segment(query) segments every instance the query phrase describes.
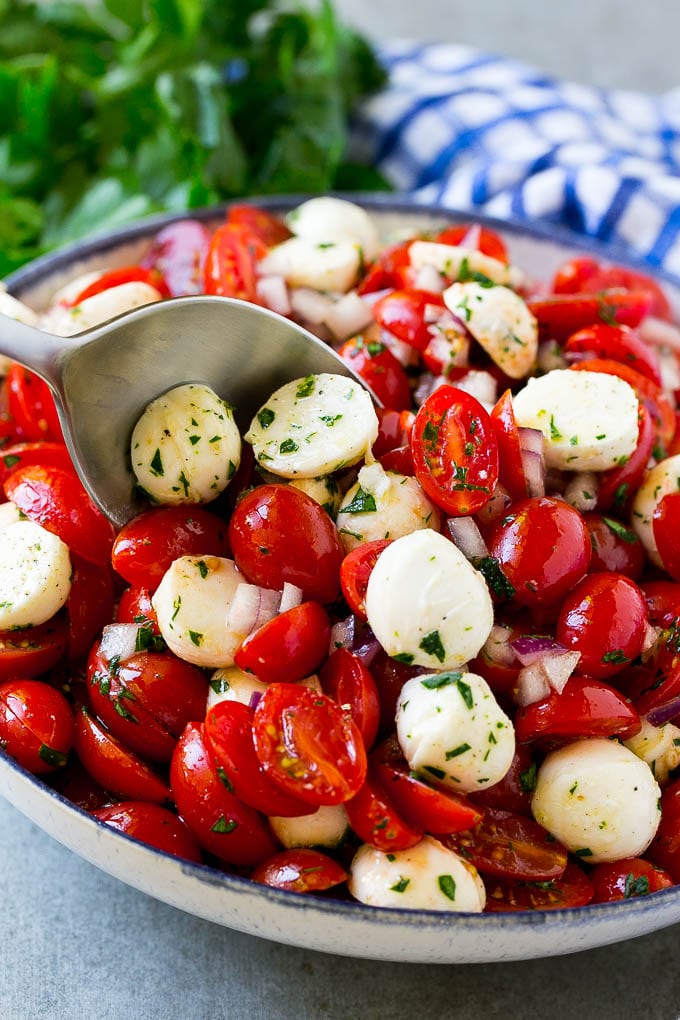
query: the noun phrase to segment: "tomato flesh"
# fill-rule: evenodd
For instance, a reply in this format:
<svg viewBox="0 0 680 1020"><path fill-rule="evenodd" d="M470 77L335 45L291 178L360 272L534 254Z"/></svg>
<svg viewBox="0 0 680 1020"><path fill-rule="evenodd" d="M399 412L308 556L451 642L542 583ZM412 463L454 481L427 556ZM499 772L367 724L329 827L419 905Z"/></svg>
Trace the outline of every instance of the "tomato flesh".
<svg viewBox="0 0 680 1020"><path fill-rule="evenodd" d="M567 851L550 834L531 818L496 809L487 808L480 822L473 829L441 837L443 844L459 853L485 875L521 881L546 881L560 877L564 873L568 858Z"/></svg>

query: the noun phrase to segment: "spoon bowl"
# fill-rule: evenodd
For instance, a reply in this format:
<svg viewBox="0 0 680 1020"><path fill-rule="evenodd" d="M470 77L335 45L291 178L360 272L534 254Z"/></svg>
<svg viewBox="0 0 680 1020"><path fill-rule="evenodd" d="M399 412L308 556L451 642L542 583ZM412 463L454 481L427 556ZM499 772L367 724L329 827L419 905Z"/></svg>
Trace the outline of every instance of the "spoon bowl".
<svg viewBox="0 0 680 1020"><path fill-rule="evenodd" d="M130 437L135 424L150 401L178 384L197 383L208 385L235 408L236 421L243 430L270 393L294 378L325 372L350 376L365 385L330 347L297 324L255 304L211 295L174 298L143 306L75 336L60 338L0 314L0 351L39 375L52 389L67 447L80 478L96 504L118 528L143 509L130 464Z"/></svg>

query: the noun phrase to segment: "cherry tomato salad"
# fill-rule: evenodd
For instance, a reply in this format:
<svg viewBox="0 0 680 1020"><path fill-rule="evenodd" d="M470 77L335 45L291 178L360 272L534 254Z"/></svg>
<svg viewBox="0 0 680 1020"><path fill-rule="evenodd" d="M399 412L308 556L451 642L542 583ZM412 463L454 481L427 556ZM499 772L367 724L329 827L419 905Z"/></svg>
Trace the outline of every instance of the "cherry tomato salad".
<svg viewBox="0 0 680 1020"><path fill-rule="evenodd" d="M81 276L60 290L42 316L2 292L0 310L68 336L131 308L171 296L207 293L253 301L300 322L334 346L378 399L351 377L328 374L295 379L270 395L241 436L226 397L199 383L179 385L148 405L130 437L131 466L149 507L117 533L90 501L70 464L48 387L18 364L6 364L0 406L0 745L5 753L103 822L165 851L284 890L347 897L380 907L482 912L548 909L643 896L680 882L680 365L680 335L664 292L648 275L586 257L569 259L550 280L531 280L513 263L502 236L475 222L384 240L364 208L325 196L306 201L283 218L249 205L232 206L216 230L189 219L166 225L138 264Z"/></svg>

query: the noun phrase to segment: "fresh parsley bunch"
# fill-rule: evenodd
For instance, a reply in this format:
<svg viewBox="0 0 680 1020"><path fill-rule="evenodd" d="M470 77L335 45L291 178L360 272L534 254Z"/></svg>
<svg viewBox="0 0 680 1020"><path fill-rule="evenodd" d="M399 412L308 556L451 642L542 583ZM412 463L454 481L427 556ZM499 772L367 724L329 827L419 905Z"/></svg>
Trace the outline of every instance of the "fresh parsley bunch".
<svg viewBox="0 0 680 1020"><path fill-rule="evenodd" d="M330 0L321 0L313 8L292 0L63 0L0 0L0 276L53 246L163 210L179 211L250 193L316 192L341 187L372 188L382 184L372 170L343 165L349 111L361 96L380 86L384 75L368 44L336 19Z"/></svg>

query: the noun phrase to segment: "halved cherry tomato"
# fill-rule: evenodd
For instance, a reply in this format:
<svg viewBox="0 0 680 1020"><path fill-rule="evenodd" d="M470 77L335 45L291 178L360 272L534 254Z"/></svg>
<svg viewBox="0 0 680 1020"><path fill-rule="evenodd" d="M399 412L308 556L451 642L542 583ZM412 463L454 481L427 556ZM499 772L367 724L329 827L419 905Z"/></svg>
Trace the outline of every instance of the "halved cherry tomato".
<svg viewBox="0 0 680 1020"><path fill-rule="evenodd" d="M531 802L537 779L537 765L528 746L517 744L509 770L502 779L488 788L484 788L470 795L470 799L474 805L511 811L515 814L531 817Z"/></svg>
<svg viewBox="0 0 680 1020"><path fill-rule="evenodd" d="M432 338L433 332L432 323L427 315L428 309L438 309L444 312L445 306L441 294L413 288L406 288L393 291L378 300L373 307L373 315L376 322L384 329L401 341L421 352L425 349Z"/></svg>
<svg viewBox="0 0 680 1020"><path fill-rule="evenodd" d="M202 847L220 859L234 865L256 866L274 855L278 848L262 816L252 808L241 802L228 788L213 765L205 744L202 723L189 723L179 739L171 760L170 783L177 810Z"/></svg>
<svg viewBox="0 0 680 1020"><path fill-rule="evenodd" d="M489 499L498 479L499 463L498 444L490 417L478 400L464 391L445 384L435 389L418 411L411 436L411 446L417 479L426 493L437 505L448 513L457 516L472 514L481 508Z"/></svg>
<svg viewBox="0 0 680 1020"><path fill-rule="evenodd" d="M54 772L48 777L49 785L70 802L88 812L98 809L111 803L111 795L96 782L76 757L71 757L65 767Z"/></svg>
<svg viewBox="0 0 680 1020"><path fill-rule="evenodd" d="M297 848L283 851L258 866L251 875L252 880L272 887L300 893L321 892L338 885L347 880L349 874L340 864L327 855L316 850L304 848Z"/></svg>
<svg viewBox="0 0 680 1020"><path fill-rule="evenodd" d="M200 507L179 506L156 508L145 511L124 525L116 537L112 549L112 563L115 570L130 584L154 591L172 562L183 556L229 556L229 547L226 523L214 513Z"/></svg>
<svg viewBox="0 0 680 1020"><path fill-rule="evenodd" d="M235 298L257 303L256 275L257 260L266 253L267 247L248 228L240 224L224 224L216 229L211 241L204 267L204 293Z"/></svg>
<svg viewBox="0 0 680 1020"><path fill-rule="evenodd" d="M170 789L150 767L111 734L105 728L85 707L76 712L74 731L74 748L83 765L96 782L119 797L162 804L170 801Z"/></svg>
<svg viewBox="0 0 680 1020"><path fill-rule="evenodd" d="M409 239L382 251L374 263L369 268L358 287L358 293L362 295L382 290L402 288L410 286L414 275L410 262L409 250L413 239Z"/></svg>
<svg viewBox="0 0 680 1020"><path fill-rule="evenodd" d="M411 477L415 477L415 468L410 444L387 451L388 452L382 454L378 459L385 471L391 471L406 476Z"/></svg>
<svg viewBox="0 0 680 1020"><path fill-rule="evenodd" d="M507 264L509 260L506 244L500 235L489 228L473 222L451 225L445 228L436 235L435 240L438 243L469 248L480 252Z"/></svg>
<svg viewBox="0 0 680 1020"><path fill-rule="evenodd" d="M268 211L249 204L233 204L227 210L227 223L233 225L244 227L268 248L283 242L292 236L291 232L281 218Z"/></svg>
<svg viewBox="0 0 680 1020"><path fill-rule="evenodd" d="M593 902L598 903L615 901L643 896L673 886L673 879L666 871L641 858L627 858L614 862L608 862L595 865L589 874L594 889Z"/></svg>
<svg viewBox="0 0 680 1020"><path fill-rule="evenodd" d="M539 881L516 882L500 879L492 881L487 880L487 901L485 909L488 913L533 910L563 909L583 906L592 901L593 887L589 878L577 864L570 860L561 876L547 881Z"/></svg>
<svg viewBox="0 0 680 1020"><path fill-rule="evenodd" d="M522 461L520 435L514 414L511 391L507 389L491 411L490 417L498 445L499 463L499 479L508 491L513 500L525 498L529 495L527 482Z"/></svg>
<svg viewBox="0 0 680 1020"><path fill-rule="evenodd" d="M0 686L0 746L23 767L35 774L45 774L65 765L73 742L73 712L62 692L42 681L32 679L8 680Z"/></svg>
<svg viewBox="0 0 680 1020"><path fill-rule="evenodd" d="M71 557L72 567L71 586L66 604L69 618L69 659L75 661L85 657L104 626L110 622L113 616L115 600L113 572L108 566L97 566L72 553Z"/></svg>
<svg viewBox="0 0 680 1020"><path fill-rule="evenodd" d="M584 513L584 520L590 534L592 553L589 572L612 571L624 574L634 580L641 576L645 563L645 553L641 541L633 530L616 518L594 512Z"/></svg>
<svg viewBox="0 0 680 1020"><path fill-rule="evenodd" d="M375 407L379 422L379 429L377 438L372 447L374 455L379 458L385 453L399 448L408 442L415 418L415 414L410 411L397 411L393 409L384 407Z"/></svg>
<svg viewBox="0 0 680 1020"><path fill-rule="evenodd" d="M629 327L622 325L612 325L605 323L596 323L572 334L567 340L564 346L564 352L568 360L574 360L574 356L583 357L586 361L590 358L610 359L627 364L659 386L662 384L661 375L658 359L653 349L647 344Z"/></svg>
<svg viewBox="0 0 680 1020"><path fill-rule="evenodd" d="M132 282L142 282L154 288L164 297L170 297L170 292L161 272L156 268L150 268L139 265L132 265L104 272L100 277L89 284L69 302L69 306L75 306L92 297L110 289Z"/></svg>
<svg viewBox="0 0 680 1020"><path fill-rule="evenodd" d="M656 580L648 581L641 581L640 587L645 598L649 620L655 626L667 627L680 617L680 583L666 580Z"/></svg>
<svg viewBox="0 0 680 1020"><path fill-rule="evenodd" d="M314 810L309 804L285 792L267 776L256 755L253 740L253 709L239 702L224 699L213 705L207 713L204 726L204 741L222 781L240 800L266 815L288 817L308 814Z"/></svg>
<svg viewBox="0 0 680 1020"><path fill-rule="evenodd" d="M167 809L155 804L139 801L125 801L113 806L100 808L92 811L92 815L100 821L140 841L172 855L194 862L200 863L201 859L200 849L194 837L183 821Z"/></svg>
<svg viewBox="0 0 680 1020"><path fill-rule="evenodd" d="M371 747L376 738L380 719L380 702L377 687L369 669L359 657L345 648L339 648L328 658L321 671L319 676L324 692L334 699L340 705L349 707L350 712L361 733L367 749Z"/></svg>
<svg viewBox="0 0 680 1020"><path fill-rule="evenodd" d="M57 536L75 553L91 563L101 566L109 564L115 532L112 525L94 504L74 471L34 464L23 467L14 472L6 481L4 487L7 496L26 516Z"/></svg>
<svg viewBox="0 0 680 1020"><path fill-rule="evenodd" d="M597 510L607 510L611 508L616 512L622 512L629 506L647 468L655 442L655 425L649 410L641 402L638 414L638 438L636 447L625 464L600 473L598 479Z"/></svg>
<svg viewBox="0 0 680 1020"><path fill-rule="evenodd" d="M679 540L680 530L680 493L669 493L660 499L654 510L652 520L653 533L659 555L666 571L674 580L680 581L680 544Z"/></svg>
<svg viewBox="0 0 680 1020"><path fill-rule="evenodd" d="M628 700L615 689L597 680L575 674L570 677L561 693L552 692L549 696L519 709L515 718L515 732L517 740L521 743L538 740L544 745L553 745L580 738L616 736L622 740L626 740L638 733L641 725L639 714Z"/></svg>
<svg viewBox="0 0 680 1020"><path fill-rule="evenodd" d="M17 439L26 442L34 442L43 440L63 443L63 436L52 394L47 384L36 375L20 365L13 363L6 374L7 413L14 424Z"/></svg>
<svg viewBox="0 0 680 1020"><path fill-rule="evenodd" d="M331 627L328 615L318 602L307 601L276 616L250 634L236 651L234 661L240 668L254 674L263 682L292 683L312 674L326 657L330 641Z"/></svg>
<svg viewBox="0 0 680 1020"><path fill-rule="evenodd" d="M552 281L551 291L556 294L574 294L587 292L589 280L599 271L600 263L595 259L588 256L581 256L568 260L559 266Z"/></svg>
<svg viewBox="0 0 680 1020"><path fill-rule="evenodd" d="M234 509L229 526L229 539L235 563L250 583L280 590L286 581L301 587L305 599L311 599L326 604L333 602L340 592L339 569L344 555L343 547L335 524L319 504L306 494L290 486L276 484L260 486L245 496Z"/></svg>
<svg viewBox="0 0 680 1020"><path fill-rule="evenodd" d="M650 312L653 302L649 292L642 290L623 292L613 290L594 294L558 294L528 301L528 307L537 320L541 330L553 338L564 339L576 331L598 322L623 324L635 328Z"/></svg>
<svg viewBox="0 0 680 1020"><path fill-rule="evenodd" d="M59 613L44 624L37 626L4 631L0 631L0 681L12 678L34 678L44 673L58 662L63 656L68 646L69 638L69 627L67 614Z"/></svg>
<svg viewBox="0 0 680 1020"><path fill-rule="evenodd" d="M142 266L155 269L161 273L172 297L203 293L204 266L211 239L209 230L199 221L191 219L184 219L166 225L155 237L149 249L141 261Z"/></svg>
<svg viewBox="0 0 680 1020"><path fill-rule="evenodd" d="M338 352L343 360L369 385L380 402L387 407L399 411L411 409L412 404L411 391L407 374L401 364L383 342L367 340L360 334L343 343Z"/></svg>
<svg viewBox="0 0 680 1020"><path fill-rule="evenodd" d="M349 607L354 614L366 620L365 598L370 575L380 555L391 542L388 538L364 543L358 546L345 556L340 566L340 583L343 595Z"/></svg>
<svg viewBox="0 0 680 1020"><path fill-rule="evenodd" d="M270 778L288 792L316 806L343 803L355 795L365 780L367 765L366 755L360 731L349 715L333 699L304 687L279 683L270 685L255 708L254 739L258 758Z"/></svg>
<svg viewBox="0 0 680 1020"><path fill-rule="evenodd" d="M514 880L529 881L544 881L557 878L564 873L568 858L567 850L533 819L503 810L488 808L481 820L474 828L440 837L442 843L459 853L483 874Z"/></svg>
<svg viewBox="0 0 680 1020"><path fill-rule="evenodd" d="M410 824L403 819L381 783L369 772L361 788L345 805L349 823L355 833L362 841L385 853L397 850L404 850L416 845L423 838L423 830Z"/></svg>
<svg viewBox="0 0 680 1020"><path fill-rule="evenodd" d="M658 318L672 321L672 315L669 301L659 284L648 274L619 265L600 266L597 271L587 282L588 291L595 292L612 289L623 289L627 291L642 291L648 293L651 301L650 314Z"/></svg>
<svg viewBox="0 0 680 1020"><path fill-rule="evenodd" d="M436 788L412 773L402 754L396 738L392 737L376 748L371 757L371 766L377 779L406 822L422 831L434 834L448 834L472 828L480 822L483 811L465 798L449 791Z"/></svg>
<svg viewBox="0 0 680 1020"><path fill-rule="evenodd" d="M16 443L3 447L0 456L0 482L3 486L7 478L18 469L27 465L36 464L72 469L72 461L64 443L42 440L41 441Z"/></svg>
<svg viewBox="0 0 680 1020"><path fill-rule="evenodd" d="M141 627L148 628L150 636L156 638L161 637L157 616L151 600L151 593L147 588L130 586L123 592L119 601L116 616L116 622L138 623ZM150 650L163 650L151 643Z"/></svg>

